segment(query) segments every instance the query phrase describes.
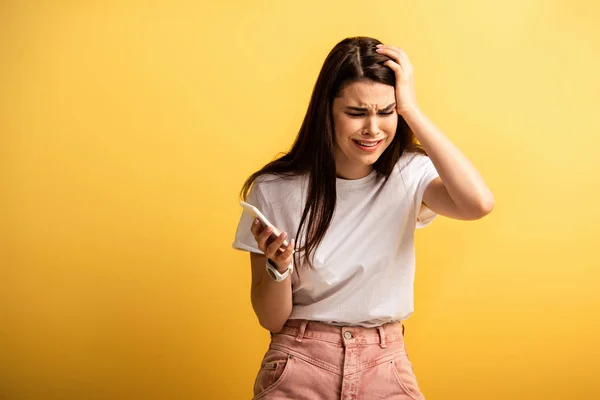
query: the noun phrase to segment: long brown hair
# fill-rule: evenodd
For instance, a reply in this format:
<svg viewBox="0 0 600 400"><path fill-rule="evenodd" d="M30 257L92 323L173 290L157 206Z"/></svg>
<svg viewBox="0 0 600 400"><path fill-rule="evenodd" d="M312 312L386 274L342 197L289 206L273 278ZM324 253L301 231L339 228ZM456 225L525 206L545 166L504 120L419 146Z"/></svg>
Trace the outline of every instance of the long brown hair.
<svg viewBox="0 0 600 400"><path fill-rule="evenodd" d="M382 42L368 37L351 37L343 40L334 47L325 60L314 87L306 115L291 150L254 173L246 180L241 191L241 198L246 199L252 185L259 176L266 174L273 174L282 178L308 174L308 190L306 202L296 235L299 239L304 229L305 236L304 246L296 250L295 258L302 251L309 267L313 268L312 260L317 247L322 241L330 225L336 205L336 168L334 156L334 130L332 112L333 101L345 86L354 82L367 80L381 83L395 87L396 79L393 71L383 64L391 58L376 52L376 46ZM396 163L404 152L415 152L426 154L422 147L418 144L414 135L402 117L398 115L398 122L395 137L373 166L377 172L387 178L391 173Z"/></svg>

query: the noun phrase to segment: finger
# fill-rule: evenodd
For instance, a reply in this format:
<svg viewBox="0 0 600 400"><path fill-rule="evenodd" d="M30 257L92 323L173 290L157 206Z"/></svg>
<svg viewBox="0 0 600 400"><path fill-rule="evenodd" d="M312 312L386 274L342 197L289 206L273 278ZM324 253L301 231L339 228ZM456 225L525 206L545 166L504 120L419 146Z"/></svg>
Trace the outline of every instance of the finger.
<svg viewBox="0 0 600 400"><path fill-rule="evenodd" d="M384 47L376 48L378 49L376 51L380 54L384 54L389 56L392 58L396 59L400 59L401 58L401 54L400 49L395 48L390 46L385 46Z"/></svg>
<svg viewBox="0 0 600 400"><path fill-rule="evenodd" d="M391 46L384 47L377 49L378 54L383 54L388 56L391 58L405 69L410 65L410 61L405 51L401 49Z"/></svg>
<svg viewBox="0 0 600 400"><path fill-rule="evenodd" d="M291 257L294 253L295 244L295 240L293 238L289 243L285 251L281 254L281 258L288 259L292 258Z"/></svg>
<svg viewBox="0 0 600 400"><path fill-rule="evenodd" d="M390 46L391 50L393 50L398 55L399 63L404 70L408 70L412 68L412 65L408 56L408 55L404 49L399 48L392 46Z"/></svg>
<svg viewBox="0 0 600 400"><path fill-rule="evenodd" d="M388 49L395 52L399 54L406 54L405 50L396 46L391 45L387 45L383 44L385 45L381 45L375 46L379 49Z"/></svg>
<svg viewBox="0 0 600 400"><path fill-rule="evenodd" d="M401 56L405 56L406 54L405 50L404 49L393 46L390 46L389 48Z"/></svg>
<svg viewBox="0 0 600 400"><path fill-rule="evenodd" d="M384 63L384 65L385 65L392 69L394 71L400 74L401 74L403 73L403 69L401 65L392 60L389 60Z"/></svg>
<svg viewBox="0 0 600 400"><path fill-rule="evenodd" d="M386 54L386 55L391 58L382 64L392 67L390 65L392 62L397 65L398 65L401 71L403 70L403 66L400 60L400 59L395 56L390 55ZM391 68L395 70L397 69Z"/></svg>
<svg viewBox="0 0 600 400"><path fill-rule="evenodd" d="M265 227L261 232L257 238L257 242L259 249L265 253L266 253L266 249L268 245L267 242L272 233L272 228L268 227Z"/></svg>
<svg viewBox="0 0 600 400"><path fill-rule="evenodd" d="M281 252L281 248L279 251L282 253L271 259L279 265L289 265L292 261L292 256L294 253L295 244L295 240L293 238L289 243L285 250L286 251Z"/></svg>
<svg viewBox="0 0 600 400"><path fill-rule="evenodd" d="M287 232L283 232L268 246L266 254L270 258L279 255L277 254L281 247L282 247L283 243L287 237Z"/></svg>
<svg viewBox="0 0 600 400"><path fill-rule="evenodd" d="M262 229L260 221L257 217L253 222L251 226L251 231L255 238L255 239L259 236L262 231Z"/></svg>

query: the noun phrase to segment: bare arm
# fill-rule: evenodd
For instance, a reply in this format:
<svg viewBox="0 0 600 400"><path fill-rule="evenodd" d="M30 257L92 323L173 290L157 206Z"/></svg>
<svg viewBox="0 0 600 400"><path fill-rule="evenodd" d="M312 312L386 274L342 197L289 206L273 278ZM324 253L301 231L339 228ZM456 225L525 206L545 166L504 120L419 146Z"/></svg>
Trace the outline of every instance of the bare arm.
<svg viewBox="0 0 600 400"><path fill-rule="evenodd" d="M294 244L291 240L287 248L281 247L287 235L284 231L279 237L273 240L269 231L254 223L251 229L259 248L266 255L250 253L252 273L251 302L260 324L266 329L272 332L280 331L291 314L292 306L291 276L281 282L277 282L270 277L266 271L266 265L267 257L272 260L280 272L284 272L292 260Z"/></svg>
<svg viewBox="0 0 600 400"><path fill-rule="evenodd" d="M405 51L397 47L388 45L378 45L378 53L391 57L384 64L393 70L396 76L396 111L405 121L428 154L441 178L431 182L425 190L422 202L430 209L437 213L453 218L467 220L479 219L490 213L494 206L494 196L475 167L467 158L421 110L417 101L415 87L414 68Z"/></svg>
<svg viewBox="0 0 600 400"><path fill-rule="evenodd" d="M423 197L423 203L436 213L457 219L466 220L473 220L481 218L490 213L494 206L494 196L475 167L468 159L418 108L403 114L404 119L413 131L428 154L440 176L430 183L425 190Z"/></svg>
<svg viewBox="0 0 600 400"><path fill-rule="evenodd" d="M263 255L251 253L252 277L251 299L253 308L258 318L261 325L266 329L272 332L279 332L292 312L292 301L291 278L289 277L282 282L277 282L267 275L265 266L267 258Z"/></svg>

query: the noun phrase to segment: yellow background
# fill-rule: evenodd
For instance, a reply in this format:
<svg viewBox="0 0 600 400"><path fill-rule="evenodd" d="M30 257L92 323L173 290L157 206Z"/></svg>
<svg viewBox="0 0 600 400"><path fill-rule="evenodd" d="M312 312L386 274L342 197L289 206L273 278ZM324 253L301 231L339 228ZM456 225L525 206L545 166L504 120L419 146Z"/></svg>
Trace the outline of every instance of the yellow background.
<svg viewBox="0 0 600 400"><path fill-rule="evenodd" d="M475 163L496 195L496 208L489 217L473 223L439 218L417 236L416 312L407 323L407 343L419 382L428 399L599 399L600 338L600 212L600 123L598 117L600 85L600 6L588 0L428 1L309 1L305 2L261 1L190 2L176 1L2 1L0 9L0 399L249 399L258 365L268 343L268 334L258 326L249 301L250 270L248 255L230 248L241 209L236 198L245 177L291 145L303 118L316 76L328 51L343 37L366 34L406 49L415 67L418 99L424 111Z"/></svg>

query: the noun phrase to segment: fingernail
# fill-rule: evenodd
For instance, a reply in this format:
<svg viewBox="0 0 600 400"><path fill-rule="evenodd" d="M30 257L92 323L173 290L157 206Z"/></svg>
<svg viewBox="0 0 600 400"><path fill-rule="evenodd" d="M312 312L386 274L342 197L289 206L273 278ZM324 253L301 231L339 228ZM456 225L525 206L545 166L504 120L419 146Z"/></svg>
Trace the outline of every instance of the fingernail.
<svg viewBox="0 0 600 400"><path fill-rule="evenodd" d="M287 237L287 233L286 232L282 232L281 235L282 238L286 238Z"/></svg>
<svg viewBox="0 0 600 400"><path fill-rule="evenodd" d="M295 244L295 239L291 239L290 243L293 247Z"/></svg>
<svg viewBox="0 0 600 400"><path fill-rule="evenodd" d="M268 233L271 233L272 231L273 230L269 227L268 227L264 230Z"/></svg>
<svg viewBox="0 0 600 400"><path fill-rule="evenodd" d="M254 225L258 225L259 224L259 220L257 219L254 220Z"/></svg>
<svg viewBox="0 0 600 400"><path fill-rule="evenodd" d="M375 46L377 47L383 47L383 44L379 44L377 45Z"/></svg>

